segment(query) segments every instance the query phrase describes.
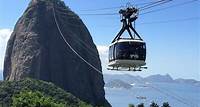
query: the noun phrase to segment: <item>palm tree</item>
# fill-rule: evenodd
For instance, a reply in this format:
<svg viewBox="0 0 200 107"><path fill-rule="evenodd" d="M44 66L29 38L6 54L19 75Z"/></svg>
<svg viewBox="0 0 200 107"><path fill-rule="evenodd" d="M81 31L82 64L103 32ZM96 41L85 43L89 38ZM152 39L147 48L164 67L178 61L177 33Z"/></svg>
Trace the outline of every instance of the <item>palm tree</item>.
<svg viewBox="0 0 200 107"><path fill-rule="evenodd" d="M142 103L137 106L138 107L144 107L144 103Z"/></svg>
<svg viewBox="0 0 200 107"><path fill-rule="evenodd" d="M160 107L154 102L153 101L150 105L150 107Z"/></svg>
<svg viewBox="0 0 200 107"><path fill-rule="evenodd" d="M127 107L135 107L134 104L129 104L129 106Z"/></svg>
<svg viewBox="0 0 200 107"><path fill-rule="evenodd" d="M163 107L171 107L168 102L164 102L162 106Z"/></svg>

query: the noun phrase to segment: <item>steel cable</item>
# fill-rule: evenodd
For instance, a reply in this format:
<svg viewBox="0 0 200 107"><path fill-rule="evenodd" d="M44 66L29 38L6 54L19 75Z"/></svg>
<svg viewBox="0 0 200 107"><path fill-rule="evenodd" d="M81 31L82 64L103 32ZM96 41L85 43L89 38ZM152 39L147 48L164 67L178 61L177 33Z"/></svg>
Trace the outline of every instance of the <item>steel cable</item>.
<svg viewBox="0 0 200 107"><path fill-rule="evenodd" d="M53 8L53 14L56 25L61 36L64 41L71 50L83 61L92 68L100 74L102 75L102 71L98 69L91 64L87 61L77 52L75 52L77 51L73 49L73 48L68 42L65 38L59 26L56 16L54 8L54 5Z"/></svg>

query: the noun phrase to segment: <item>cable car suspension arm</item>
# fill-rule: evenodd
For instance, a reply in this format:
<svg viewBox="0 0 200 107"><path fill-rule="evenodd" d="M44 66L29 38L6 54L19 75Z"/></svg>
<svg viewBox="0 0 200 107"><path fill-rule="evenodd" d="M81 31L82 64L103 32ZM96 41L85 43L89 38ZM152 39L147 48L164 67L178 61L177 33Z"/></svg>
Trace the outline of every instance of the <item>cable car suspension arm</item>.
<svg viewBox="0 0 200 107"><path fill-rule="evenodd" d="M134 7L129 7L125 9L122 9L118 12L120 13L122 17L121 21L123 24L123 25L120 31L117 35L112 42L112 43L116 41L117 39L118 41L126 29L128 31L129 35L131 38L132 39L136 39L135 35L136 33L136 36L140 39L138 40L142 40L142 39L135 29L132 25L132 22L136 22L135 21L138 17L138 9L137 9ZM131 29L134 33L134 38L131 32Z"/></svg>

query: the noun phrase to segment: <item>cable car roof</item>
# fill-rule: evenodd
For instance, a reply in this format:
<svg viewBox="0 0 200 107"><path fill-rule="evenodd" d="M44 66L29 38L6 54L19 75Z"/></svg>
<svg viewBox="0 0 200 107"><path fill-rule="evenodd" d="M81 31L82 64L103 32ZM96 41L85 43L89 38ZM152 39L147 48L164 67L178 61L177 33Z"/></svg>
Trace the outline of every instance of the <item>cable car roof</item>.
<svg viewBox="0 0 200 107"><path fill-rule="evenodd" d="M126 39L122 38L124 39L120 39L116 41L109 45L110 46L111 46L117 43L126 42L135 42L146 43L142 40L138 39Z"/></svg>

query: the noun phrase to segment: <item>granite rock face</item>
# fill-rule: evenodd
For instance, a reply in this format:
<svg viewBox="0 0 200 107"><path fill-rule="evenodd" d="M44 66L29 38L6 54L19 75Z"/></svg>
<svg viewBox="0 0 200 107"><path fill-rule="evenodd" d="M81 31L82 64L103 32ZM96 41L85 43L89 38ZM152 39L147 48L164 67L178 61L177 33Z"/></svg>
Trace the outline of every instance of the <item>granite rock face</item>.
<svg viewBox="0 0 200 107"><path fill-rule="evenodd" d="M80 18L72 11L60 0L32 0L22 16L20 18L15 26L14 30L7 44L7 48L5 57L3 74L4 76L4 80L19 80L28 77L47 81L52 82L69 92L76 96L82 100L87 102L93 105L97 105L110 106L105 97L103 75L97 72L78 57L69 47L64 41L60 34L55 22L53 11L54 8L55 12L55 15L61 30L68 43L86 60L98 69L101 70L101 64L96 46L95 45L88 30Z"/></svg>

